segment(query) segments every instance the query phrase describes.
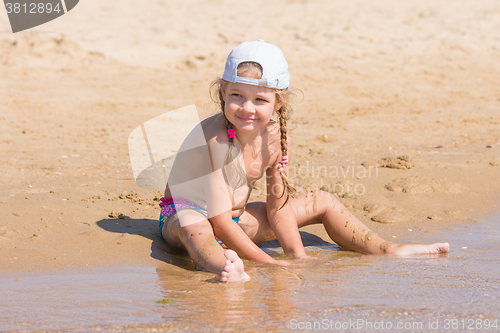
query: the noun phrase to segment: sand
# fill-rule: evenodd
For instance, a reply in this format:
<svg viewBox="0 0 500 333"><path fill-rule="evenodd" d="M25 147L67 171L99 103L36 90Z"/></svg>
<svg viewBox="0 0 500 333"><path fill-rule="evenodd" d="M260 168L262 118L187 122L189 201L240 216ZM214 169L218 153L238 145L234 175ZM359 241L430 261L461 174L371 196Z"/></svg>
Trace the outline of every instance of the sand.
<svg viewBox="0 0 500 333"><path fill-rule="evenodd" d="M290 65L291 85L298 90L293 119L291 166L300 189L322 188L336 194L349 209L378 234L398 242L415 242L409 229L429 234L466 223L472 225L497 210L500 184L500 4L496 1L434 1L404 2L392 0L374 1L293 1L211 2L121 1L115 5L95 0L84 0L65 16L22 33L11 34L6 12L0 11L0 165L0 272L34 272L86 267L139 266L166 268L170 259L157 231L158 200L163 191L139 188L133 178L126 140L134 128L163 113L193 104L204 118L215 111L207 90L211 81L222 74L225 58L232 48L246 40L264 39L281 47ZM256 190L254 201L264 197Z"/></svg>

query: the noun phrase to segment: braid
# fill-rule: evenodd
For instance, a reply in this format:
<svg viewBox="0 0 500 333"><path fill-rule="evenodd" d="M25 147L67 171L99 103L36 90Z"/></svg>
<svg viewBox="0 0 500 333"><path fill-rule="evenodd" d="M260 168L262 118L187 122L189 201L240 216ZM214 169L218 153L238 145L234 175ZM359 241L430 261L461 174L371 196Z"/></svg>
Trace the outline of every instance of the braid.
<svg viewBox="0 0 500 333"><path fill-rule="evenodd" d="M281 135L281 145L282 155L285 156L287 155L287 136L286 119L284 119L283 112L281 112L277 115L279 115L280 131Z"/></svg>
<svg viewBox="0 0 500 333"><path fill-rule="evenodd" d="M280 132L281 136L280 140L282 156L287 156L287 135L286 116L287 116L285 111L286 107L282 106L278 111L278 116L280 127ZM296 189L295 189L283 168L280 173L284 187L281 197L286 194L286 200L282 207L287 203L290 197L295 198L297 193ZM284 167L280 162L278 166L280 168Z"/></svg>

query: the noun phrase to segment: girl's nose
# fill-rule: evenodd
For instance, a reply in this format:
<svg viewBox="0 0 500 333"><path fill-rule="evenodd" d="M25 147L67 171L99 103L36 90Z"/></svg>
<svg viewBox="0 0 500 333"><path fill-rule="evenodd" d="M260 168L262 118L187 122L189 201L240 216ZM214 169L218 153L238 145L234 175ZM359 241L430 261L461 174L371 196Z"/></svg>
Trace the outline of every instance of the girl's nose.
<svg viewBox="0 0 500 333"><path fill-rule="evenodd" d="M248 112L253 112L254 108L254 105L251 100L245 100L242 104L241 108L242 108L243 111Z"/></svg>

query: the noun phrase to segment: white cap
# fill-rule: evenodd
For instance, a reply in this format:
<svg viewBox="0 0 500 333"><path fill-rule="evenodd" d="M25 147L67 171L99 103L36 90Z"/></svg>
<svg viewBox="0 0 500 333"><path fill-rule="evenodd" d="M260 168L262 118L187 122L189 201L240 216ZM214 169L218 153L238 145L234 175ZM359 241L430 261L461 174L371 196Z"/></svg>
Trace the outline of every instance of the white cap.
<svg viewBox="0 0 500 333"><path fill-rule="evenodd" d="M232 50L227 59L225 66L225 70L222 78L227 81L237 83L241 83L280 89L286 89L289 85L289 78L288 65L281 50L277 46L264 42L264 40L249 42L244 42ZM262 77L258 79L249 78L237 76L237 68L240 63L249 61L259 63L263 70Z"/></svg>

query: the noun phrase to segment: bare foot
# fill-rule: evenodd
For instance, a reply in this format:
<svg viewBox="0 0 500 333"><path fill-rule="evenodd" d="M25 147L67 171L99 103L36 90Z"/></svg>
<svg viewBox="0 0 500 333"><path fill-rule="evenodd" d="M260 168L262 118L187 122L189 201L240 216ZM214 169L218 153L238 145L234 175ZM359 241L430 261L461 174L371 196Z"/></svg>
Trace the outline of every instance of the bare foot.
<svg viewBox="0 0 500 333"><path fill-rule="evenodd" d="M220 281L225 282L229 282L246 281L251 280L249 276L244 270L244 266L242 260L240 259L235 251L228 249L230 250L226 250L224 254L227 260L223 269L221 275Z"/></svg>
<svg viewBox="0 0 500 333"><path fill-rule="evenodd" d="M402 245L397 247L393 254L399 256L403 256L419 254L428 254L449 253L449 243L434 243L436 244L423 245L419 244L411 245L413 244L407 245Z"/></svg>

